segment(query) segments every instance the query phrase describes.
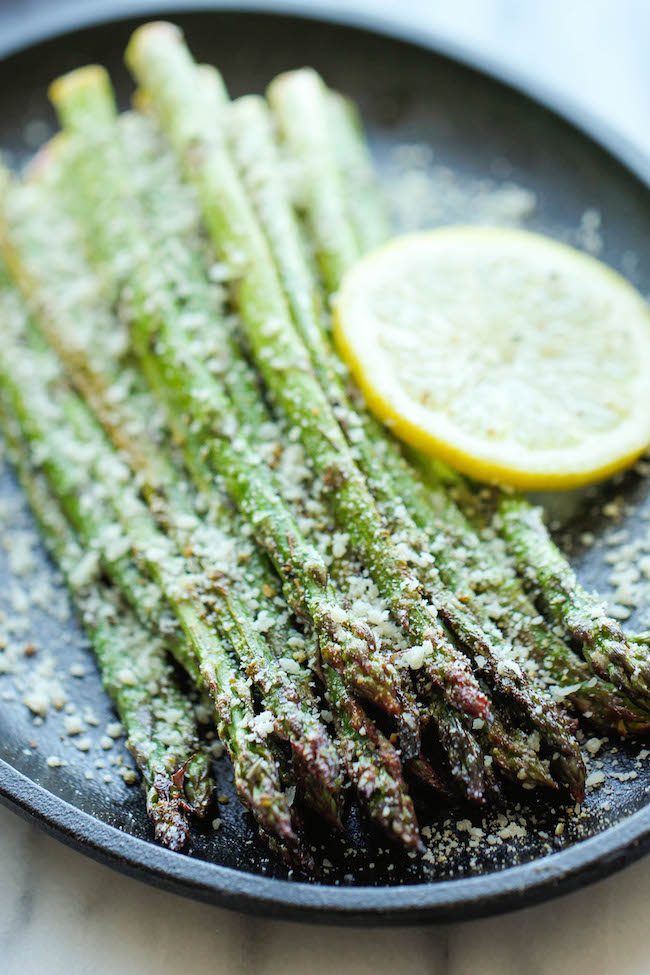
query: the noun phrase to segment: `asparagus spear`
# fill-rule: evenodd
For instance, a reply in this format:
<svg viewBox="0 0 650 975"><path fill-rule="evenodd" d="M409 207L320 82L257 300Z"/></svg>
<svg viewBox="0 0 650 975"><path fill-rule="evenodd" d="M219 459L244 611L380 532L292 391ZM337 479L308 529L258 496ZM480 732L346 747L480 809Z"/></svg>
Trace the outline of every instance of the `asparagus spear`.
<svg viewBox="0 0 650 975"><path fill-rule="evenodd" d="M326 664L326 677L327 691L339 733L339 739L344 749L344 760L361 803L372 819L379 823L392 838L397 838L408 848L421 852L425 849L419 834L412 803L404 786L399 756L390 743L367 717L362 708L347 692L337 672Z"/></svg>
<svg viewBox="0 0 650 975"><path fill-rule="evenodd" d="M121 356L128 344L128 333L112 313L98 277L89 267L78 228L62 207L62 199L77 189L66 184L65 137L61 132L41 152L37 174L30 166L30 184L12 185L8 173L0 169L0 185L4 179L3 205L0 209L0 244L14 277L39 320L39 326L72 373L79 390L100 417L116 446L133 450L133 438L162 444L165 439L158 410L127 361L121 364ZM241 355L223 354L223 347L229 340L220 317L220 298L202 271L199 276L196 255L202 244L197 238L196 210L176 179L168 193L170 153L161 152L160 138L147 121L129 114L120 118L129 154L129 166L148 209L147 229L168 285L172 281L186 312L204 333L213 333L215 339L210 344L197 328L193 330L193 342L201 341L212 371L225 381L234 376L239 409L260 428L266 426L267 416L252 374ZM252 586L257 586L256 601L261 601L261 591L277 591L277 582L255 548L240 542L237 562L244 566ZM289 614L276 597L271 630L267 630L281 657L295 634L278 623ZM221 493L211 488L209 517L217 524L229 524L234 535L244 535L234 513L219 500ZM51 246L51 226L56 226L60 246L53 254ZM142 416L148 417L146 435L142 433ZM124 416L135 408L138 416ZM107 377L108 366L117 375ZM147 176L140 186L143 168Z"/></svg>
<svg viewBox="0 0 650 975"><path fill-rule="evenodd" d="M164 395L172 413L191 417L191 435L201 440L211 463L220 471L226 487L285 582L285 594L297 611L314 623L323 657L341 670L347 683L392 714L400 711L401 703L398 676L389 660L375 653L371 636L361 620L349 619L338 605L320 554L307 542L291 514L278 495L269 472L238 431L234 408L200 356L192 355L182 307L178 307L158 274L137 214L137 204L131 193L116 139L115 114L107 78L96 68L62 78L53 87L53 96L65 124L81 136L75 167L84 201L89 204L79 216L86 221L93 245L104 249L105 265L119 291L126 273L129 285L127 315L132 324L132 342L150 384ZM125 267L115 266L120 257ZM131 258L126 266L125 253Z"/></svg>
<svg viewBox="0 0 650 975"><path fill-rule="evenodd" d="M342 175L342 187L347 211L358 249L363 253L384 243L390 235L390 225L387 209L378 190L373 162L364 137L363 124L358 108L351 100L336 92L329 91L327 95L327 110L331 142L335 150L339 170Z"/></svg>
<svg viewBox="0 0 650 975"><path fill-rule="evenodd" d="M527 661L535 662L531 676L556 689L560 697L568 702L591 723L605 730L613 730L622 735L646 733L650 728L650 713L629 699L613 684L595 676L589 667L544 620L526 593L521 580L494 541L481 540L474 527L450 499L451 513L445 524L450 543L447 550L464 557L451 560L448 569L464 599L481 611L489 613L500 628L509 635L521 655L521 665L527 667Z"/></svg>
<svg viewBox="0 0 650 975"><path fill-rule="evenodd" d="M197 590L200 580L193 576L165 536L160 533L130 486L125 468L104 443L84 405L65 389L57 360L35 336L24 338L13 321L14 335L5 334L0 357L0 374L11 406L29 445L32 459L44 473L67 514L82 520L92 510L96 498L106 498L122 523L122 534L115 533L115 522L110 522L113 546L128 548L161 588L173 612L180 621L205 684L216 706L219 733L233 760L237 792L267 833L274 835L295 858L305 859L293 828L288 800L278 785L276 764L256 723L249 690L206 619L206 613ZM41 376L41 383L35 386L32 377ZM92 468L84 474L82 466Z"/></svg>
<svg viewBox="0 0 650 975"><path fill-rule="evenodd" d="M348 217L342 181L333 160L333 151L329 124L331 108L323 82L312 68L277 76L267 88L267 96L296 167L294 178L296 204L299 210L306 213L312 237L316 243L316 255L324 280L332 289L358 257L359 247ZM317 166L315 171L308 170L305 164L308 159L308 166ZM314 187L321 186L321 192L314 194Z"/></svg>
<svg viewBox="0 0 650 975"><path fill-rule="evenodd" d="M164 455L144 442L138 443L132 440L125 446L121 437L122 455L127 458L153 511L182 551L194 551L204 572L217 581L209 603L222 634L230 643L249 678L259 691L264 709L273 716L275 734L290 744L297 777L304 797L315 810L335 825L339 825L338 800L341 785L338 759L332 742L315 712L316 703L312 695L301 694L267 642L259 632L246 600L236 593L244 580L236 574L228 580L220 563L211 565L209 546L216 545L222 551L224 544L235 555L236 541L225 537L221 529L216 537L212 532L204 541L196 530L196 510L182 487L178 473ZM106 432L110 435L139 419L141 431L146 432L146 424L141 416L134 418L134 411L118 408L105 397L101 403ZM95 391L95 402L99 400L99 389L110 389L108 378L97 377L100 381Z"/></svg>
<svg viewBox="0 0 650 975"><path fill-rule="evenodd" d="M393 838L399 839L409 847L419 848L419 838L412 807L403 779L398 755L394 748L376 728L350 696L332 668L324 667L322 674L337 733L337 741L349 778L355 787L362 806L373 820ZM259 432L268 427L268 414L254 398L258 394L246 370L242 369L230 387L239 414L254 421L253 428ZM168 214L174 212L176 203L183 190L172 177L167 187L160 171L150 174L146 181L142 156L134 152L132 159L134 167L142 171L142 191L155 199L156 207ZM194 442L186 450L186 458L195 480L206 496L214 493L208 468L200 456L200 450ZM156 138L147 150L159 160L165 155ZM196 240L188 239L185 243L184 252L186 256L196 249ZM196 280L189 290L186 281L182 291L197 292L200 283ZM154 238L158 237L154 221L148 219L148 227ZM269 582L262 570L261 584L268 588ZM211 321L207 327L215 328Z"/></svg>
<svg viewBox="0 0 650 975"><path fill-rule="evenodd" d="M341 685L337 685L337 707L334 712L344 745L343 754L351 779L361 790L360 797L370 812L389 833L417 848L420 842L411 805L402 780L397 755L391 745L380 735L375 749L373 736L368 737L371 722L359 720L362 714ZM98 380L92 393L94 401L113 430L130 430L133 434L139 427L128 414L120 416L118 405L97 397L101 382L95 371L97 367L86 361L86 368L76 373L88 390L88 376L92 375ZM327 803L322 789L318 788L311 775L304 780L305 796L318 810L336 816L336 806L332 799ZM66 332L61 348L73 354L67 359L74 370L79 368L81 350L75 346L74 331ZM80 303L77 297L77 304L69 310L74 322L80 315L87 324L93 317L93 309ZM142 593L143 580L129 577L128 592L138 603L138 593ZM214 491L209 473L203 468L201 486L206 494ZM160 608L154 604L146 616L157 618ZM307 700L313 698L310 689L302 688ZM81 266L76 269L85 277L89 271ZM124 573L120 572L117 580L124 585ZM115 575L115 561L109 563L109 568ZM31 284L32 298L36 284L32 277ZM329 685L334 682L334 674L330 673ZM47 302L41 301L40 305L48 307ZM141 407L147 408L147 403L141 403ZM92 534L87 541L93 542Z"/></svg>
<svg viewBox="0 0 650 975"><path fill-rule="evenodd" d="M417 782L424 786L434 794L445 799L450 799L453 794L451 786L447 777L438 770L434 768L430 761L421 754L408 762L407 769L410 776Z"/></svg>
<svg viewBox="0 0 650 975"><path fill-rule="evenodd" d="M507 565L481 540L440 479L433 478L428 491L414 471L396 458L396 446L388 434L384 433L385 457L393 482L418 526L429 534L441 577L450 590L463 593L463 602L485 621L485 602L476 597L476 590L493 588L488 598L492 612L496 602L502 607L498 623L503 632L521 645L559 687L569 689L566 698L594 724L624 733L647 730L649 715L630 702L613 685L591 679L586 667L540 618ZM339 180L331 180L331 192L343 193L335 210L341 223L348 219L361 246L363 241L377 243L378 230L385 224L385 215L378 188L372 186L367 170L363 191L349 182L349 166L353 145L363 139L360 126L342 110L332 114L330 96L326 95L318 78L312 71L299 71L283 77L277 87L273 84L274 104L287 140L299 129L293 149L302 155L302 206L308 215L320 205L320 186L311 178L316 154L322 168L328 162L339 169ZM337 259L320 261L330 295L340 283L336 275L327 273L330 267L344 268L349 248L349 233L339 234L335 225L325 241L317 241L317 252L338 250ZM315 119L331 131L319 134L315 145L306 139L305 132L313 131ZM454 476L454 487L468 493L461 478ZM357 145L356 153L367 159L366 147ZM315 233L319 225L312 215L312 227ZM299 95L287 101L293 89ZM370 429L368 435L375 440L376 432Z"/></svg>
<svg viewBox="0 0 650 975"><path fill-rule="evenodd" d="M337 757L327 731L316 716L313 695L306 696L299 691L269 645L258 631L256 621L247 605L259 602L261 593L254 593L252 599L237 591L245 588L243 576L236 571L228 578L220 559L212 564L211 547L232 552L232 562L236 561L237 541L225 533L223 525L224 508L219 512L222 517L205 539L197 528L196 508L183 486L179 472L163 453L146 440L147 423L142 411L154 405L145 394L140 393L138 409L111 402L109 391L111 387L110 376L95 372L93 377L96 381L93 397L106 431L114 440L129 463L152 510L182 551L193 551L204 572L217 582L209 603L224 637L230 642L246 673L260 692L263 706L273 715L276 734L290 744L297 774L305 796L319 813L336 825L339 821L337 808L341 782ZM126 429L132 430L132 438L127 441L118 433ZM143 433L143 439L135 441L138 429ZM59 333L65 342L65 325Z"/></svg>
<svg viewBox="0 0 650 975"><path fill-rule="evenodd" d="M324 663L320 669L337 734L337 742L347 775L354 786L362 808L391 838L399 840L407 848L421 850L421 843L414 811L403 777L399 753L366 715L346 688L336 669ZM194 479L199 487L207 493L212 483L211 472L195 443L189 443L186 455Z"/></svg>
<svg viewBox="0 0 650 975"><path fill-rule="evenodd" d="M36 309L47 309L47 315L40 315L43 331L54 339L77 384L95 410L106 431L131 467L154 515L183 551L193 551L204 572L218 582L211 595L211 607L224 638L230 642L245 670L262 694L262 703L274 716L276 733L290 743L300 780L306 795L317 805L317 809L334 823L338 822L336 807L340 785L337 759L331 741L308 701L301 697L269 646L257 630L255 619L236 590L239 572L235 569L237 544L220 525L213 524L213 530L204 541L196 513L195 500L188 491L178 470L168 457L150 438L149 416L154 404L138 391L126 401L126 389L113 368L105 360L103 369L90 355L94 342L87 341L88 352L76 340L76 321L83 320L88 329L99 316L96 306L81 296L70 278L57 281L58 286L70 294L65 312L38 273L38 264L32 259L32 274L14 249L14 262L24 286L32 282L27 294ZM22 239L24 258L29 261L30 248L24 209L19 235ZM214 564L210 552L214 549L232 553L231 566L228 571L221 558ZM76 262L77 278L92 278L92 274L79 255ZM110 393L118 387L123 395L117 399ZM102 315L97 325L110 325Z"/></svg>
<svg viewBox="0 0 650 975"><path fill-rule="evenodd" d="M293 164L298 167L297 207L306 219L327 296L331 300L351 262L361 256L362 250L356 239L375 237L385 221L377 187L373 187L366 171L365 192L356 194L349 181L346 151L341 152L341 144L359 142L359 130L347 112L338 111L336 129L329 130L333 94L327 91L318 75L310 68L281 75L269 87L268 93L281 134L290 150ZM344 428L350 427L348 436L357 451L362 444L367 471L375 470L373 490L391 519L403 519L397 497L420 529L429 530L432 543L440 530L432 530L431 505L446 505L447 496L432 499L421 479L405 460L396 441L360 403L344 415ZM240 99L244 107L235 111L246 113L247 132L237 137L242 143L255 141L245 155L265 159L264 177L268 184L272 178L269 173L277 168L261 108L247 99ZM330 372L321 374L321 382L331 388L333 374L347 375L327 335L328 316L321 318L321 336L303 327L303 337L314 363L326 361ZM261 199L263 182L260 178L258 210L265 215L265 228L280 267L287 261L285 240L275 230L269 212L277 220L268 193ZM290 284L292 295L309 286L302 277L299 287L293 279L299 277L294 270ZM273 199L287 195L281 185L273 185ZM350 212L346 202L354 195L357 203L354 213ZM328 189L327 201L323 201L322 184L324 178ZM348 397L360 397L350 385ZM355 152L366 157L365 147L361 146ZM283 227L284 236L291 237L290 228ZM297 321L303 321L294 309Z"/></svg>
<svg viewBox="0 0 650 975"><path fill-rule="evenodd" d="M419 848L420 842L412 806L402 778L398 756L393 747L371 724L368 719L361 720L362 713L342 687L338 686L336 690L337 707L333 711L349 776L358 789L361 801L368 811L389 834L412 848ZM86 357L85 364L80 354L84 350L70 346L72 335L68 329L67 343L61 343L59 334L59 349L65 353L67 348L67 360L99 411L114 430L134 430L133 419L116 412L116 404L97 396L103 384L97 373L98 365ZM205 493L214 495L211 478L199 456L199 450L194 443L194 452L189 455L196 475L198 469L200 486ZM87 324L97 318L91 307L78 303L67 311L72 321L83 319ZM84 280L88 277L87 270L77 264L75 276ZM41 297L40 306L52 311L52 301L47 299L50 295ZM139 401L142 408L151 411L151 406L144 403L140 394ZM335 677L329 672L328 689L332 686ZM68 258L73 248L73 242L68 240ZM94 377L94 381L88 386L88 377ZM34 280L29 288L34 293ZM322 789L318 797L322 805ZM25 222L24 215L21 226L24 230ZM268 588L268 583L262 580L262 584Z"/></svg>
<svg viewBox="0 0 650 975"><path fill-rule="evenodd" d="M468 743L468 751L471 746L471 743ZM467 733L464 734L467 736Z"/></svg>
<svg viewBox="0 0 650 975"><path fill-rule="evenodd" d="M268 137L264 147L254 137L266 121L258 98L242 100L242 113L235 116L233 129L241 134L239 144L241 163L250 163L248 184L254 196L257 189L263 196L258 202L267 220L271 222L271 238L278 243L277 251L281 256L279 262L285 287L292 301L292 309L303 333L308 332L307 344L311 351L316 346L311 358L317 363L321 363L326 375L320 380L324 386L331 387L331 378L340 400L345 400L345 394L337 379L335 371L327 367L334 361L319 345L320 330L314 319L318 312L316 293L309 272L306 268L290 208L278 206L278 197L284 191L273 178L273 160L269 163ZM557 735L555 730L562 719L555 713L552 722L547 720L547 712L537 706L537 701L530 702L520 692L519 703L524 698L529 712L539 724L552 728L551 740L566 751L567 734ZM377 468L376 457L372 455L363 472L374 472ZM499 754L504 755L504 734L499 734ZM573 742L569 749L573 761L577 746ZM224 100L222 93L218 92L214 101ZM453 735L447 735L447 741L457 743ZM252 143L245 141L248 133L253 135ZM473 768L477 770L483 767L474 761ZM521 762L515 771L521 774ZM501 686L506 685L506 681L500 679ZM537 761L533 755L531 765ZM480 649L486 649L483 641ZM259 161L259 170L254 164ZM506 686L508 691L513 681Z"/></svg>
<svg viewBox="0 0 650 975"><path fill-rule="evenodd" d="M209 361L212 373L228 388L240 423L261 445L271 423L270 415L261 395L258 379L240 349L233 319L223 316L222 297L208 279L212 270L219 274L224 269L212 267L214 259L211 253L204 254L205 244L200 225L200 213L191 188L181 182L175 160L153 119L134 113L124 113L119 119L129 168L146 221L146 231L169 286L174 288L177 300L191 314L193 342L201 345L201 354ZM227 525L232 535L239 539L240 559L245 567L246 600L268 612L265 620L266 632L278 657L284 658L288 648L306 641L290 623L288 608L279 595L279 580L268 561L256 547L245 543L246 527L217 488L207 465L200 457L201 443L181 429L182 425L176 424L177 440L184 445L184 460L202 496L208 502L207 519L214 523ZM303 669L295 678L304 697L314 697L309 674ZM144 414L156 412L152 398L138 393L138 410ZM306 655L314 664L316 655L313 651ZM263 601L263 593L269 601L268 608ZM202 72L209 75L209 70L204 65Z"/></svg>
<svg viewBox="0 0 650 975"><path fill-rule="evenodd" d="M562 641L537 622L525 634L524 640L538 660L542 659L558 683L571 686L571 698L574 704L598 723L622 729L647 726L647 716L628 702L610 686L587 681L588 676ZM311 72L299 72L285 78L276 95L278 113L285 124L285 136L299 131L295 141L302 150L305 177L312 191L307 194L314 208L319 205L320 195L314 193L317 184L310 180L314 158L308 151L316 148L305 143L305 118L297 110L295 97L289 112L283 96L286 88L303 90L302 108L313 128L321 107L321 124L325 122L323 90ZM449 588L459 591L459 575L456 552L467 548L468 535L462 517L444 491L438 490L435 507L443 513L442 521L445 538L435 551L442 578ZM420 483L393 462L392 467L394 478L407 505L421 525L430 529L432 524L431 512ZM357 192L354 200L362 199L363 205L356 205L349 215L361 239L364 233L372 235L380 225L382 216L377 200L378 194L369 189L362 196ZM330 147L358 140L358 130L349 129L347 141L340 133L346 122L341 112L337 132L338 138L325 140ZM510 610L517 609L516 619L521 620L523 592L518 595L510 593ZM344 184L347 180L346 156L338 161ZM343 266L347 238L343 237L340 247L339 266ZM320 143L317 147L321 168L328 156ZM333 231L325 243L330 254L337 235ZM527 617L532 620L538 615L529 603ZM479 613L481 609L474 598L468 604ZM450 522L456 529L449 538L446 522ZM329 284L331 289L338 287L338 281L330 276ZM332 264L326 260L323 265L326 271ZM485 553L480 549L480 560L485 560ZM344 209L342 205L338 211L344 219ZM458 524L460 520L461 528L459 540ZM394 456L389 449L389 459Z"/></svg>
<svg viewBox="0 0 650 975"><path fill-rule="evenodd" d="M397 752L352 699L332 668L324 667L322 674L338 737L338 743L349 777L366 812L393 838L397 838L412 848L419 848L419 840L412 805L407 793ZM253 402L259 392L251 381L250 374L244 367L229 386L239 415L254 420L252 432L263 432L268 425L268 415L260 402ZM170 213L183 190L172 178L167 188L159 171L146 181L142 157L134 153L133 164L142 170L142 191L155 197L156 207ZM199 456L199 450L195 447L185 452L196 481L207 494L211 476ZM190 238L185 241L184 252L187 259L197 248L197 241ZM200 282L196 279L190 288L185 278L182 293L200 291ZM160 145L154 140L152 148L158 160L163 154ZM148 219L148 227L156 239L155 220ZM196 267L196 262L188 270L188 278ZM214 329L214 322L209 322L208 328ZM230 358L236 358L231 347ZM198 304L196 319L200 319Z"/></svg>
<svg viewBox="0 0 650 975"><path fill-rule="evenodd" d="M294 318L321 383L339 417L345 417L345 427L354 446L360 466L402 546L406 550L438 612L465 646L470 648L492 687L506 697L542 735L545 744L562 755L560 771L578 795L585 772L569 722L556 706L530 685L516 663L510 664L502 636L495 627L487 629L474 609L460 600L439 571L431 555L431 538L414 523L396 487L407 475L396 445L387 439L380 425L362 408L355 411L344 388L333 350L322 333L319 293L301 243L298 228L287 195L279 158L275 149L270 118L264 100L249 95L231 106L231 140L239 167L272 251ZM345 261L344 247L336 247L347 224L342 191L337 189L335 163L324 155L327 138L316 141L311 132L326 136L328 99L313 72L304 71L285 76L272 84L306 90L303 112L310 117L299 127L303 160L310 174L306 184L333 172L328 199L329 256L337 255L339 265ZM502 725L493 732L500 760L505 757L507 737ZM521 747L514 747L510 771L521 778ZM283 113L292 119L295 131L296 106L292 100L286 105L280 96ZM337 235L329 207L338 200ZM534 769L539 763L533 754L530 763Z"/></svg>
<svg viewBox="0 0 650 975"><path fill-rule="evenodd" d="M648 703L650 666L642 655L636 653L618 623L606 615L600 601L591 596L580 586L568 562L552 541L539 515L525 499L496 492L500 526L523 575L540 595L553 620L582 645L584 654L593 672L644 703ZM570 696L579 709L587 712L592 719L606 727L612 725L624 731L647 727L647 718L610 685L598 684L593 687L585 686ZM378 191L370 188L361 196L357 193L354 200L362 199L363 206L357 205L349 213L360 240L373 238L377 227L381 227L382 209ZM541 627L537 626L537 635L547 647L553 676L562 676L558 668L563 668L570 684L586 684L585 672L556 638L541 635ZM358 135L359 129L348 126L348 140L344 136L345 120L339 112L336 145L348 146ZM347 169L346 156L338 158L342 172ZM523 594L518 591L515 601L521 610ZM529 604L529 616L536 618L534 607ZM467 487L461 478L461 490L467 491Z"/></svg>
<svg viewBox="0 0 650 975"><path fill-rule="evenodd" d="M207 103L196 90L196 69L176 29L161 24L142 27L131 40L126 59L152 99L164 127L183 162L188 177L197 186L209 232L216 246L231 264L239 258L240 282L235 293L253 355L279 410L297 430L307 454L322 480L336 514L390 605L395 617L411 636L426 646L426 664L435 682L453 705L474 714L487 714L487 703L473 676L467 660L450 641L421 593L418 581L395 548L308 361L295 330L263 238L219 133L212 128L206 113Z"/></svg>
<svg viewBox="0 0 650 975"><path fill-rule="evenodd" d="M191 705L176 684L172 670L166 659L164 642L142 629L109 587L98 579L87 579L83 573L84 553L65 518L51 496L45 481L31 469L25 449L9 431L6 414L3 418L4 431L11 443L11 457L50 551L62 570L82 621L91 641L100 669L104 686L112 700L127 734L127 745L143 778L149 815L158 841L178 852L189 843L188 811L204 816L209 803L212 787L206 755L200 749Z"/></svg>
<svg viewBox="0 0 650 975"><path fill-rule="evenodd" d="M164 266L169 286L173 287L193 321L192 332L215 377L223 384L237 409L240 422L247 432L263 432L269 421L268 410L263 401L258 377L242 353L238 326L233 315L226 316L223 309L225 294L219 280L227 269L215 263L211 248L207 247L200 221L200 212L193 189L181 181L176 161L153 118L133 113L125 113L117 118L134 191L142 205L147 224L147 233L157 258ZM205 65L200 71L216 105L221 101L219 76Z"/></svg>
<svg viewBox="0 0 650 975"><path fill-rule="evenodd" d="M187 294L196 298L192 305L193 332L206 357L218 357L222 363L224 348L229 366L221 365L219 377L226 371L230 374L229 390L240 421L247 422L246 433L254 446L264 449L267 438L277 436L276 428L251 377L250 368L236 347L234 336L210 315L209 297L205 295L205 268L201 268L196 258L200 251L200 212L196 206L194 227L181 227L181 237L175 237L169 229L169 219L158 217L162 210L165 214L177 212L179 198L188 196L188 188L181 183L176 172L170 173L164 162L176 164L168 149L160 144L160 134L143 127L143 121L133 118L129 120L129 134L134 133L141 148L140 156L128 140L126 146L132 169L141 174L142 191L146 199L147 229L155 243L158 261L164 263L166 252L171 256L167 278L175 277L178 282L178 296L187 311ZM412 719L417 707L411 702L407 711L398 716L401 745L404 754L416 753L419 746ZM214 86L213 72L203 67L203 79ZM150 157L156 158L153 167ZM405 686L405 697L410 696ZM183 243L181 254L180 239Z"/></svg>
<svg viewBox="0 0 650 975"><path fill-rule="evenodd" d="M608 615L600 599L586 591L578 581L574 571L548 534L540 509L532 506L523 498L501 494L498 501L496 522L512 553L522 577L541 598L546 609L553 619L573 639L581 645L584 656L594 673L617 686L644 705L650 705L650 662L646 653L627 639L619 623Z"/></svg>

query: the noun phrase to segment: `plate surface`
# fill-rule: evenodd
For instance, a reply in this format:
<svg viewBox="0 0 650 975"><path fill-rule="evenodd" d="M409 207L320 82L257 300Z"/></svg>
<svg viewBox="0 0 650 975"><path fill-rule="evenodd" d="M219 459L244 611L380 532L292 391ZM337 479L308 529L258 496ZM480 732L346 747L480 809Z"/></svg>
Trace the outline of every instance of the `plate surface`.
<svg viewBox="0 0 650 975"><path fill-rule="evenodd" d="M11 638L36 644L40 652L0 679L0 799L59 837L103 862L168 889L219 904L271 915L332 922L393 923L459 919L519 907L591 881L634 859L650 845L650 810L645 808L650 774L634 745L603 749L598 757L614 786L591 791L580 815L569 815L558 798L533 808L537 827L517 830L515 838L467 849L467 832L456 833L452 822L467 816L443 809L420 818L435 830L451 818L444 860L436 855L422 863L384 849L351 814L351 853L318 835L319 857L332 861L321 882L301 883L287 878L285 869L268 855L236 800L220 806L220 831L196 835L191 857L173 854L153 845L139 790L124 784L115 763L121 744L105 750L99 742L113 718L89 653L72 617L65 620L38 605L45 585L57 585L44 551L37 549L38 581L10 576L11 532L0 552L0 607L10 619L17 586L31 602L31 631ZM525 225L574 242L602 242L601 256L647 293L650 289L650 193L645 183L620 161L546 107L460 62L410 43L360 29L290 16L216 12L176 15L198 59L219 64L233 95L261 90L278 71L311 63L332 85L350 94L362 107L376 157L387 178L397 170L396 145L417 144L416 171L424 156L440 187L449 186L452 203L437 218L470 219L475 215L458 190L498 196L513 182L535 200ZM44 95L47 84L55 75L91 60L109 67L125 106L131 89L121 56L135 20L92 27L13 54L0 64L0 142L16 164L26 158L54 126ZM596 492L570 498L569 530L579 572L587 584L608 592L610 568L605 559L612 534L626 529L632 538L648 528L647 479L633 474ZM81 751L64 729L63 714L52 713L36 727L15 683L29 684L45 655L51 655L68 702L92 709L100 724L87 728L90 748ZM27 531L31 522L8 470L0 478L0 514ZM231 793L226 764L217 768L220 793ZM567 823L563 835L554 836L558 817ZM616 502L617 518L607 516L607 502ZM580 547L587 530L596 543ZM602 226L589 215L593 210L602 215Z"/></svg>

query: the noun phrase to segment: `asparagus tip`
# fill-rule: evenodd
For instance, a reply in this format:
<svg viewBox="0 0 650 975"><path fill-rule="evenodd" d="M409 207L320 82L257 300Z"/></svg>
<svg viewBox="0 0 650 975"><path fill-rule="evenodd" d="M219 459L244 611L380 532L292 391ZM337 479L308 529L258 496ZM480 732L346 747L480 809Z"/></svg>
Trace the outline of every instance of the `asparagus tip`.
<svg viewBox="0 0 650 975"><path fill-rule="evenodd" d="M155 836L158 842L175 852L180 852L188 846L190 837L189 827L186 815L186 805L180 792L174 785L172 780L161 774L157 774L147 792L147 811L154 828Z"/></svg>
<svg viewBox="0 0 650 975"><path fill-rule="evenodd" d="M421 743L419 715L416 708L409 708L407 703L401 713L397 715L398 725L399 744L403 761L414 759L419 755Z"/></svg>
<svg viewBox="0 0 650 975"><path fill-rule="evenodd" d="M174 774L172 780L175 786L184 794L187 808L195 817L204 818L210 806L213 792L213 785L210 773L208 761L202 752L197 752L188 759Z"/></svg>
<svg viewBox="0 0 650 975"><path fill-rule="evenodd" d="M184 35L180 27L172 22L159 20L148 22L137 28L131 35L125 51L125 63L132 69L138 61L140 51L149 41L158 39L169 40L175 43L183 40Z"/></svg>
<svg viewBox="0 0 650 975"><path fill-rule="evenodd" d="M48 96L51 102L56 106L66 101L69 96L84 89L110 85L109 77L105 68L97 64L90 64L71 71L55 79L48 88Z"/></svg>
<svg viewBox="0 0 650 975"><path fill-rule="evenodd" d="M321 743L295 739L290 743L296 775L296 779L300 786L302 796L307 804L337 830L343 829L340 817L339 802L342 783L340 769L332 748L321 748Z"/></svg>
<svg viewBox="0 0 650 975"><path fill-rule="evenodd" d="M583 760L580 756L568 755L561 755L551 762L551 768L557 768L558 777L565 783L571 797L578 803L583 803L585 796L585 786L586 772Z"/></svg>
<svg viewBox="0 0 650 975"><path fill-rule="evenodd" d="M261 838L271 850L279 855L290 868L296 868L307 875L314 875L316 867L313 857L306 848L303 842L297 839L295 843L291 845L278 841L277 837L260 826L258 831Z"/></svg>
<svg viewBox="0 0 650 975"><path fill-rule="evenodd" d="M452 791L448 782L444 779L442 774L432 766L431 762L424 756L420 754L409 760L405 764L405 769L407 773L438 796L448 799L452 797Z"/></svg>

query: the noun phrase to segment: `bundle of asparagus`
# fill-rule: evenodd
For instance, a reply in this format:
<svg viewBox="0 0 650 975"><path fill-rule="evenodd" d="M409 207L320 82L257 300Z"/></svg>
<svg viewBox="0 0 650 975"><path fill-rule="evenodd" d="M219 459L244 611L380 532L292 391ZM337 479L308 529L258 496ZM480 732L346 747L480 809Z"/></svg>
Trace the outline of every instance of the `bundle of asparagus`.
<svg viewBox="0 0 650 975"><path fill-rule="evenodd" d="M356 110L308 68L273 80L266 99L253 95L231 103L217 70L195 64L177 28L157 22L137 30L126 54L138 86L134 111L118 116L106 73L94 66L57 79L50 91L63 127L20 180L3 170L0 177L0 291L6 325L0 354L1 422L32 505L75 598L148 791L148 806L159 840L179 849L188 840L187 814L205 812L208 790L207 763L197 739L191 712L168 661L171 654L212 703L217 731L233 763L237 793L272 846L293 864L311 868L299 809L304 805L337 829L342 825L344 787L350 782L368 818L408 850L422 847L408 782L418 778L440 799L487 803L510 781L515 789L562 788L581 802L585 776L574 715L624 735L650 730L650 669L643 652L581 587L535 511L524 499L492 491L489 510L468 481L435 475L412 460L367 411L331 344L328 307L346 269L367 249L387 237L388 228ZM90 577L77 571L89 551L95 556Z"/></svg>

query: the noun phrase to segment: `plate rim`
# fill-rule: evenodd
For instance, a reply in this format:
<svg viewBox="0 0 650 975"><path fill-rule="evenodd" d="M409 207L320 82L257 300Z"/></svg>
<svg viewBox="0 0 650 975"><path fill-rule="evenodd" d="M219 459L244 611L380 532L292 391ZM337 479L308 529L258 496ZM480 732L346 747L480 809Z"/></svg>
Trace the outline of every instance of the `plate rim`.
<svg viewBox="0 0 650 975"><path fill-rule="evenodd" d="M226 908L290 920L349 925L410 924L466 920L520 909L581 888L631 863L650 850L650 805L596 835L557 853L485 875L399 886L337 886L266 877L175 853L121 830L75 807L0 758L0 803L76 850L105 865L167 891ZM82 8L69 8L50 15L0 38L0 61L76 31L148 16L186 15L210 12L298 19L347 27L401 41L487 76L546 109L604 150L646 188L650 190L650 158L611 126L553 90L458 43L372 13L328 9L320 0L306 8L299 2L277 0L271 5L223 0L136 0L128 8L102 0Z"/></svg>
<svg viewBox="0 0 650 975"><path fill-rule="evenodd" d="M527 863L478 876L400 886L338 886L266 877L174 852L126 832L83 811L38 784L0 758L0 803L72 848L102 864L161 889L221 907L269 917L316 923L372 926L386 923L405 926L430 921L449 923L517 910L570 892L603 878L638 859L650 849L650 807L645 807L613 826L564 850Z"/></svg>
<svg viewBox="0 0 650 975"><path fill-rule="evenodd" d="M473 50L466 44L402 21L398 18L366 11L332 9L325 0L311 0L307 8L302 0L203 0L97 0L91 5L74 5L58 11L55 4L39 9L37 19L0 35L0 61L38 44L62 37L66 34L98 26L152 16L156 17L208 13L244 14L274 17L287 17L348 27L404 42L455 62L504 85L548 110L589 138L630 171L646 188L650 189L650 155L636 145L615 126L552 86L529 76L524 70L502 64L498 58Z"/></svg>

